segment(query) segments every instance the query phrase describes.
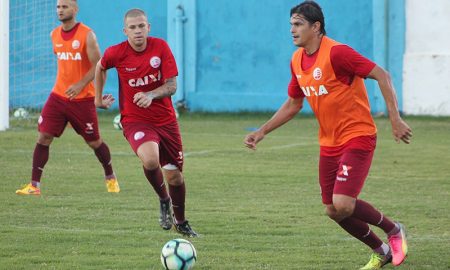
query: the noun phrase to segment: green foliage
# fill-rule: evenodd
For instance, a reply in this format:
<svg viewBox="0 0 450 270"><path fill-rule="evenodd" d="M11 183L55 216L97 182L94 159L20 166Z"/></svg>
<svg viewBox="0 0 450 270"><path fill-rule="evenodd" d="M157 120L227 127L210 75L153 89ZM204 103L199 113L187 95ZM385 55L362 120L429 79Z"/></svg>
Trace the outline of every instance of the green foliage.
<svg viewBox="0 0 450 270"><path fill-rule="evenodd" d="M262 124L271 115L234 115L182 114L180 121L185 151L185 176L187 184L187 215L193 228L201 234L201 238L191 239L198 252L197 269L358 269L369 260L370 249L351 237L324 215L317 178L318 151L316 122L314 118L300 116L266 137L254 152L243 147L243 139L248 129ZM121 133L112 127L113 114L100 114L101 134L112 150L113 162L122 190L119 194L107 194L103 179L103 171L92 151L72 129L68 128L60 139L55 139L50 149L50 160L45 168L40 197L26 197L15 195L13 191L29 181L32 156L37 134L34 122L15 120L11 129L0 133L0 167L2 178L0 189L0 269L162 269L159 256L163 243L180 236L172 231L163 231L158 224L158 200L144 176L140 163ZM371 170L361 197L373 204L387 215L404 223L409 231L410 254L402 269L450 269L450 229L449 199L450 121L446 118L406 118L413 130L414 136L412 145L396 144L390 134L390 123L386 118L376 119L379 130L377 149ZM384 239L380 230L374 229Z"/></svg>

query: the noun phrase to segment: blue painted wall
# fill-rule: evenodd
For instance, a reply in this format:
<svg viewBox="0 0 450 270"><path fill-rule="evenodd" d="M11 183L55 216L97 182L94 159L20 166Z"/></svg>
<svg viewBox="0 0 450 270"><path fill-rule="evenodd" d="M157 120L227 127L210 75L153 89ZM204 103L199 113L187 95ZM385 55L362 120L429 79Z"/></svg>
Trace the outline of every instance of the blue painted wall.
<svg viewBox="0 0 450 270"><path fill-rule="evenodd" d="M191 48L184 51L185 73L190 75L185 78L185 92L183 96L186 106L193 111L272 111L277 109L287 96L286 89L290 78L289 65L292 52L296 49L292 44L290 33L289 16L290 9L301 1L296 0L270 1L249 0L245 1L233 0L222 1L194 0L168 0L168 39L172 47L176 46L177 42L173 24L175 14L173 10L180 4L184 6L187 19L184 42ZM325 14L327 34L332 38L349 45L370 59L375 61L392 73L396 88L401 96L401 82L404 35L404 0L389 2L385 0L348 0L332 1L318 0ZM372 82L368 82L367 86L373 112L383 112L385 108L378 86ZM194 3L196 8L194 13L189 9ZM311 112L307 105L304 112ZM395 52L390 59L389 51ZM193 39L196 46L191 46ZM196 24L188 23L193 20Z"/></svg>
<svg viewBox="0 0 450 270"><path fill-rule="evenodd" d="M53 84L56 73L56 61L53 55L50 39L50 32L57 23L56 15L55 1L51 0L37 2L30 0L10 0L10 71L9 75L10 91L10 109L21 107L38 107L43 105Z"/></svg>
<svg viewBox="0 0 450 270"><path fill-rule="evenodd" d="M184 67L184 86L184 93L177 93L174 99L183 101L191 111L231 112L242 111L275 111L287 97L287 87L290 77L289 65L291 56L296 48L292 44L290 33L289 16L290 9L301 1L297 0L272 1L252 0L197 0L137 1L79 0L80 9L78 20L87 24L95 31L102 51L107 47L126 39L122 32L124 14L129 8L140 7L148 13L152 28L151 34L168 40L173 52L177 54L179 44L184 43L184 58L182 62L176 54L178 64ZM364 55L390 71L401 103L401 83L404 46L404 0L389 1L385 0L344 0L336 1L318 0L325 14L327 34L332 38L351 46ZM49 32L60 23L55 18L55 0L11 0L10 83L11 87L11 107L26 106L41 107L52 87L56 73L55 61L49 38ZM385 109L381 94L376 83L368 81L367 86L373 112L383 112ZM175 13L177 5L183 5L186 19L184 26L184 39L180 43L175 30ZM117 79L115 71L110 71L108 83L105 88L105 92L117 95ZM308 106L304 111L311 112ZM30 18L31 23L23 18Z"/></svg>
<svg viewBox="0 0 450 270"><path fill-rule="evenodd" d="M49 35L52 29L58 26L59 22L56 18L56 0L11 0L10 7L10 98L11 108L26 107L41 108L45 102L52 88L56 74L56 59L52 51L51 43ZM123 33L123 17L127 10L133 8L141 8L146 12L152 25L151 34L166 39L167 35L167 1L144 1L134 0L120 1L98 0L78 0L80 10L76 19L86 24L95 31L102 53L107 47L123 41L126 37ZM108 74L108 81L104 92L113 94L117 97L118 82L116 72L111 70Z"/></svg>

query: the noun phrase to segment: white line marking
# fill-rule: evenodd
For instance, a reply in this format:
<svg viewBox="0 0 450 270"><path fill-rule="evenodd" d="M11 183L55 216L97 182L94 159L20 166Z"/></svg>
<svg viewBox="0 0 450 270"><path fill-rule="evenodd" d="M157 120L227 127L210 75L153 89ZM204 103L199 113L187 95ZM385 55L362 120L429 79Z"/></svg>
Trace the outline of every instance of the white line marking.
<svg viewBox="0 0 450 270"><path fill-rule="evenodd" d="M185 152L184 155L185 157L192 156L197 156L204 155L212 153L221 152L230 152L228 151L236 152L245 151L246 149L244 146L240 148L220 149L213 149L209 150L193 151ZM259 147L258 149L259 151L278 150L292 148L300 146L317 145L317 143L304 142L302 143L298 143L282 145L267 147ZM50 150L51 154L62 155L92 155L93 153L88 149L85 151L74 151L68 150L64 151L58 151ZM5 154L18 153L22 154L23 153L32 155L32 149L28 150L17 149L13 150L0 150L0 153ZM119 151L112 151L111 154L113 156L136 156L131 150L129 152Z"/></svg>
<svg viewBox="0 0 450 270"><path fill-rule="evenodd" d="M102 229L100 230L96 229L96 230L80 228L60 228L53 226L38 226L40 227L34 226L6 225L6 227L28 231L32 230L37 231L56 231L74 233L74 232L79 233L94 233L109 234L114 233L129 234L131 230L125 230L121 229L117 230L108 230ZM407 240L422 242L431 242L429 241L438 242L449 242L450 238L449 236L441 235L421 235L419 236L409 235ZM340 236L326 236L329 238L334 239L338 239L349 240L354 241L354 238L345 236L344 237ZM143 231L133 231L133 233L138 234L149 234L153 232L145 230ZM322 238L322 236L317 235L316 238ZM314 237L312 234L308 237Z"/></svg>

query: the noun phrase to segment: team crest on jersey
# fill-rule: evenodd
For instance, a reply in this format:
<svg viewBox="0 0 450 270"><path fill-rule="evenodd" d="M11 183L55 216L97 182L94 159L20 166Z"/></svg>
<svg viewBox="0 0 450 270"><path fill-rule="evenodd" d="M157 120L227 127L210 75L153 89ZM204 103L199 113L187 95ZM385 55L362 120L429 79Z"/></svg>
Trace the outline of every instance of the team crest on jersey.
<svg viewBox="0 0 450 270"><path fill-rule="evenodd" d="M151 67L156 68L158 68L159 67L161 63L161 59L159 57L155 56L154 56L150 59L150 63Z"/></svg>
<svg viewBox="0 0 450 270"><path fill-rule="evenodd" d="M322 77L322 72L320 68L315 68L313 72L313 78L316 80L320 80Z"/></svg>
<svg viewBox="0 0 450 270"><path fill-rule="evenodd" d="M74 40L72 43L72 48L74 49L78 49L80 46L80 41L78 40Z"/></svg>
<svg viewBox="0 0 450 270"><path fill-rule="evenodd" d="M145 136L145 133L141 131L139 131L135 133L134 136L134 140L137 141L141 139Z"/></svg>

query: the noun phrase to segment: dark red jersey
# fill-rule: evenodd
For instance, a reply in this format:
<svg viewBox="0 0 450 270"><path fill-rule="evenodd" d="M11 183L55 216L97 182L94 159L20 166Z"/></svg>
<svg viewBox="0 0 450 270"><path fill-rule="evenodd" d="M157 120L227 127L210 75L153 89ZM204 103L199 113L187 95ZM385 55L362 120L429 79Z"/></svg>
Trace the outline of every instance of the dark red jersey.
<svg viewBox="0 0 450 270"><path fill-rule="evenodd" d="M101 60L101 64L105 69L116 68L118 73L119 81L119 106L123 123L142 122L148 122L155 126L162 126L177 120L170 97L166 97L159 99L154 99L149 108L141 108L133 103L133 98L136 93L141 92L149 92L163 85L167 79L177 76L178 72L175 60L171 51L168 45L164 40L152 37L147 37L147 48L141 52L137 52L129 45L128 41L107 48Z"/></svg>

